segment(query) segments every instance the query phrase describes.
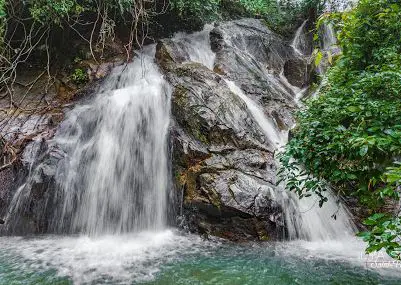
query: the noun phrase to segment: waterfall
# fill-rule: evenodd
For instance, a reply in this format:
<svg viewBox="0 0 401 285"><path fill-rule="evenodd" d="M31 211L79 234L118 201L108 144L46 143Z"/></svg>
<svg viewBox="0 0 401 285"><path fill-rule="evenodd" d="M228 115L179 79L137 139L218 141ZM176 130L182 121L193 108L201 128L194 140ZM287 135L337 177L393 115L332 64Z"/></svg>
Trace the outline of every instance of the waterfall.
<svg viewBox="0 0 401 285"><path fill-rule="evenodd" d="M166 224L167 200L167 189L169 185L169 178L167 150L167 138L169 123L171 90L154 61L155 46L149 46L139 53L134 62L114 69L93 100L85 104L79 105L69 112L51 144L61 149L65 154L57 169L55 177L57 188L52 201L56 205L49 231L65 233L83 233L92 235L107 234L117 234L147 230L161 230ZM23 200L31 195L29 179L34 179L32 174L26 183L17 192L11 206L11 213L17 213L27 203Z"/></svg>
<svg viewBox="0 0 401 285"><path fill-rule="evenodd" d="M295 34L294 38L291 44L291 46L297 54L301 56L304 54L303 51L305 47L305 42L306 40L303 33L304 31L305 26L308 21L309 20L305 20L302 24L297 30Z"/></svg>
<svg viewBox="0 0 401 285"><path fill-rule="evenodd" d="M325 4L325 11L328 12L339 12L344 11L353 7L358 1L359 0L326 0L324 4Z"/></svg>
<svg viewBox="0 0 401 285"><path fill-rule="evenodd" d="M342 240L354 236L355 228L351 220L350 214L345 206L333 194L330 189L327 188L328 200L322 208L318 208L318 197L299 199L295 193L289 192L285 189L285 185L280 185L270 194L283 207L287 233L290 240L301 239L313 241ZM272 141L278 150L287 143L288 132L280 132L270 119L266 117L261 107L247 96L244 93L233 81L225 80L230 90L244 101L253 117L263 131L267 138Z"/></svg>
<svg viewBox="0 0 401 285"><path fill-rule="evenodd" d="M299 238L312 241L323 241L353 239L356 231L356 228L352 221L349 211L339 198L335 196L331 189L327 189L326 193L328 200L322 208L318 207L318 197L313 197L300 199L293 193L288 193L282 192L278 199L285 210L286 227L288 232L288 237L291 239ZM335 53L337 40L335 34L334 27L330 24L324 24L321 29L322 47L323 51ZM303 54L299 50L302 43L299 39L302 38L302 34L306 21L304 21L295 34L294 38L291 45L298 56L302 58ZM328 1L326 4L326 9L345 9L350 6L350 1ZM324 74L326 68L319 65L317 72ZM294 100L296 100L302 96L305 91L300 91ZM278 187L283 187L286 185L282 185Z"/></svg>
<svg viewBox="0 0 401 285"><path fill-rule="evenodd" d="M321 48L325 51L328 51L333 48L337 44L337 40L334 29L333 25L330 23L326 23L324 24L323 24L320 32L321 34L321 40L322 44Z"/></svg>
<svg viewBox="0 0 401 285"><path fill-rule="evenodd" d="M82 233L92 235L117 234L163 229L167 222L168 192L170 181L167 148L167 139L170 117L170 98L172 90L154 62L155 46L148 46L141 51L132 63L115 68L103 84L94 98L67 113L66 118L50 145L59 148L65 156L60 160L55 176L56 188L49 198L48 205L56 205L53 210L48 232L67 233ZM330 193L331 199L320 209L313 198L299 200L294 193L288 192L280 186L273 190L272 197L281 204L285 214L288 235L290 239L322 240L339 239L353 234L353 227L346 208ZM269 117L260 104L245 93L238 83L223 75L219 75L232 92L243 102L257 124L277 151L287 142L288 132L279 129L273 117ZM215 54L211 49L209 34L212 28L208 26L202 31L191 35L177 34L172 40L185 55L188 61L201 63L210 69L214 68ZM274 75L247 51L242 49L245 59L256 65L272 86L280 92L290 95L296 101L304 91L291 85L282 73ZM30 204L27 201L31 195L31 182L40 167L31 173L26 182L17 190L11 205L10 212L15 216ZM296 52L298 38L302 36L304 22L295 35L293 46L294 52L302 59L302 54ZM330 218L334 213L338 219Z"/></svg>
<svg viewBox="0 0 401 285"><path fill-rule="evenodd" d="M329 201L321 208L319 208L317 198L305 198L300 200L296 194L285 189L284 185L280 185L273 189L271 195L283 208L286 227L287 237L291 240L295 240L299 239L311 241L336 241L353 238L355 229L348 211L346 207L328 190ZM288 131L283 131L279 130L273 118L267 116L262 107L258 102L252 99L240 88L238 83L223 76L222 78L231 92L239 97L245 104L253 118L265 135L278 152L287 143ZM186 54L190 61L200 63L211 69L214 67L215 55L210 46L210 42L209 33L212 27L206 26L204 30L189 36L181 34L176 35L173 40L177 48L181 50L183 54ZM306 91L307 88L301 89L291 85L285 77L283 71L274 81L266 69L264 74L276 88L283 92L289 89L293 94L293 98L297 102ZM302 59L304 55L296 50L298 46L298 39L303 37L302 33L306 22L304 22L302 26L298 28L292 46L298 56ZM249 52L244 51L244 47L241 48L242 52L246 53L247 59L253 62L258 62ZM229 40L227 41L235 47L235 43ZM240 39L237 39L239 43L242 43ZM335 215L336 219L331 216Z"/></svg>
<svg viewBox="0 0 401 285"><path fill-rule="evenodd" d="M32 207L36 207L35 213L41 213L41 218L29 216L26 223L49 219L46 230L50 235L0 237L0 280L9 285L23 280L27 284L47 283L102 284L228 284L241 282L245 284L290 284L294 283L307 284L327 280L383 283L377 273L361 266L366 264L381 264L374 255L370 260L363 256L364 244L354 237L354 225L346 207L334 192L327 188L328 202L320 209L317 197L301 198L281 185L275 186L274 173L276 167L273 154L285 146L292 121L290 113L298 102L308 88L293 86L285 76L284 67L287 60L305 60L305 55L296 51L298 44L294 38L292 50L287 42L269 46L268 57L256 58L258 50L246 49L246 37L239 33L235 35L237 41L224 42L226 48L237 44L236 50L228 56L241 56L241 62L233 61L246 66L246 72L256 72L258 76L254 82L237 75L224 55L212 52L209 34L212 28L208 26L202 31L191 35L177 34L171 39L162 40L175 43L174 50L179 56L172 58L180 69L195 67L194 74L172 74L166 69L166 76L172 85L191 82L191 95L226 96L235 103L236 109L215 110L223 112L242 113L233 122L247 121L245 132L252 128L265 145L251 143L235 148L224 142L220 145L230 147L219 150L213 142L200 142L195 136L186 142L189 128L170 114L170 101L173 97L172 88L155 63L155 46L151 45L138 52L132 63L114 68L95 94L83 99L68 112L53 139L43 144L39 141L29 146L30 150L28 177L15 192L6 222L12 224L12 219L29 215ZM220 224L219 215L225 216L223 231L232 225L245 232L248 224L254 228L253 219L269 234L275 223L281 230L284 221L287 240L283 242L243 243L221 242L217 239L204 240L203 236L167 228L172 174L169 161L168 142L171 118L177 121L172 124L171 143L174 153L181 145L189 154L189 165L195 160L196 166L187 170L198 171L197 166L204 163L208 168L204 179L215 183L213 192L222 184L233 183L226 193L234 200L242 194L252 203L251 208L260 208L261 220L255 211L245 215L233 210L221 212L202 198L195 201L210 213L212 221ZM202 216L199 221L193 221L202 233L208 217ZM235 176L222 176L217 182L218 172L235 172ZM196 191L207 191L196 179ZM231 168L233 164L250 164L243 168ZM196 215L196 206L184 210ZM36 196L45 196L46 203L36 200ZM207 155L213 151L218 155L217 159ZM295 36L302 37L302 25ZM263 88L270 88L275 92L265 93ZM251 195L236 190L252 190ZM271 104L276 100L283 100L277 105ZM253 41L260 45L260 36ZM47 156L56 151L57 157ZM259 80L265 84L258 89ZM399 281L399 270L394 273ZM283 48L283 53L279 53L278 46ZM234 124L229 124L226 129L233 128ZM202 157L200 164L195 158ZM271 235L262 237L275 238Z"/></svg>
<svg viewBox="0 0 401 285"><path fill-rule="evenodd" d="M301 199L294 193L286 190L284 185L280 185L272 190L271 196L282 206L286 226L287 236L290 240L295 240L299 239L303 240L320 242L325 241L334 241L349 240L353 238L356 229L353 223L349 212L345 205L334 195L331 189L327 189L328 203L327 201L321 209L318 204L318 197L313 197ZM287 143L288 131L280 131L274 123L272 118L268 118L260 105L245 94L235 82L224 78L225 81L231 91L244 101L249 111L266 136L275 146L278 152ZM283 71L279 75L279 82L291 90L294 95L294 101L298 104L307 88L300 89L290 84L285 77ZM301 59L306 58L300 50L302 44L300 39L303 37L303 32L306 21L304 21L295 34L291 47L293 48L296 55ZM249 53L248 55L251 59L256 61ZM280 84L277 84L276 88L281 88Z"/></svg>

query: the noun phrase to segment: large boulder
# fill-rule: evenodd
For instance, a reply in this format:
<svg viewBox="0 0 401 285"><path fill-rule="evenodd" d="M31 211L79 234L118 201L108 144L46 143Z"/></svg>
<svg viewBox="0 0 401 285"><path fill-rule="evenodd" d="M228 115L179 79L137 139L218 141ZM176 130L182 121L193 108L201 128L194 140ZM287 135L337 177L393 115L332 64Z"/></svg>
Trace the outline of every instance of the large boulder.
<svg viewBox="0 0 401 285"><path fill-rule="evenodd" d="M262 21L251 19L243 19L238 21L226 22L215 27L211 32L210 36L212 49L216 54L215 67L215 71L240 84L240 87L250 96L261 104L269 111L276 110L280 110L283 105L287 104L292 105L294 96L296 96L297 88L292 88L287 84L287 80L296 87L302 87L308 85L310 78L305 71L309 68L307 60L299 56L290 43L267 28ZM290 73L288 68L291 67Z"/></svg>
<svg viewBox="0 0 401 285"><path fill-rule="evenodd" d="M192 231L207 235L212 235L236 241L251 240L271 240L280 239L284 231L283 210L275 200L276 164L274 157L276 147L263 131L242 99L230 89L226 80L235 81L247 96L262 106L264 112L275 124L277 131L287 131L294 123L292 114L296 106L294 100L295 95L293 91L283 79L284 64L297 58L290 45L272 32L259 20L245 19L219 24L203 36L199 34L195 37L178 42L174 39L161 40L157 45L156 60L174 89L172 100L172 110L173 122L171 136L173 155L173 166L176 188L182 198L182 214L185 218L185 225ZM192 54L195 44L209 50L200 55ZM210 59L204 56L215 57L214 64L210 65Z"/></svg>

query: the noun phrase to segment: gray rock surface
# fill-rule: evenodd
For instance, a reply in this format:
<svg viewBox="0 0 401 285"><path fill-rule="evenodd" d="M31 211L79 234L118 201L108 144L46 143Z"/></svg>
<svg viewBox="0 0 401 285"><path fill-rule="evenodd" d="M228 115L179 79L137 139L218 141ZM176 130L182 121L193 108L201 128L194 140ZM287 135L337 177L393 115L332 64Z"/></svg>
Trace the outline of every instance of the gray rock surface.
<svg viewBox="0 0 401 285"><path fill-rule="evenodd" d="M306 79L295 73L301 69L297 64L305 66L305 62L298 58L289 44L272 32L259 20L245 19L220 24L210 31L210 45L216 56L213 68L193 61L186 49L172 40L163 40L158 43L156 56L157 61L174 89L172 100L172 113L174 122L172 126L173 168L178 192L183 190L182 210L188 229L206 236L211 235L236 241L253 240L274 240L281 239L284 227L282 210L279 204L275 202L274 196L276 177L275 146L271 144L242 99L231 91L224 79L232 80L239 84L244 93L262 106L266 115L276 122L277 130L288 130L294 122L292 115L295 108L294 93L286 84L280 76L285 70L286 64L292 63L295 77L299 85L307 85Z"/></svg>

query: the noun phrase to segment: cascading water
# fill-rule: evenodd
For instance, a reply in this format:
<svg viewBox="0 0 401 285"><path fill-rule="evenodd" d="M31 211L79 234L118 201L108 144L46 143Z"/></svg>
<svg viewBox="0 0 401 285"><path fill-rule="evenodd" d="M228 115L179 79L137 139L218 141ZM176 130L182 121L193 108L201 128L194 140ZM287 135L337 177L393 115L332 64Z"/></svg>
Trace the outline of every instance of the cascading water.
<svg viewBox="0 0 401 285"><path fill-rule="evenodd" d="M328 191L330 198L323 208L319 208L317 201L314 199L300 199L293 193L289 193L283 186L279 186L270 193L281 205L284 211L286 226L289 240L302 239L312 241L335 240L341 240L349 238L353 236L355 228L352 222L349 214L346 208L342 203L338 201L332 193ZM268 118L259 104L250 98L238 87L234 81L224 79L231 91L244 101L249 111L266 136L273 144L278 151L287 143L288 131L280 131L272 119ZM277 88L282 89L281 84L283 84L292 91L294 99L297 102L307 88L300 89L290 84L282 72L280 75L280 83L277 84ZM291 45L298 56L302 59L304 56L300 50L300 41L306 22L306 20L299 28L296 33ZM334 214L337 219L332 219ZM247 55L252 58L250 54Z"/></svg>
<svg viewBox="0 0 401 285"><path fill-rule="evenodd" d="M65 156L57 170L55 177L58 188L53 198L56 206L49 232L83 233L92 235L129 233L144 230L161 230L166 224L167 190L169 183L167 148L167 138L169 122L171 88L160 73L154 61L155 45L145 48L132 63L116 68L103 85L93 101L75 108L67 114L67 117L51 144L63 149ZM16 214L25 204L24 199L30 196L29 181L19 189L11 205L11 213Z"/></svg>
<svg viewBox="0 0 401 285"><path fill-rule="evenodd" d="M170 88L163 78L154 62L154 46L146 48L132 64L116 69L107 81L92 104L76 108L69 114L64 131L55 139L55 143L65 149L68 156L57 180L62 186L57 198L62 204L56 223L61 229L72 216L71 230L92 234L107 233L117 234L147 229L157 230L166 225L166 205L169 180L166 143L169 123Z"/></svg>
<svg viewBox="0 0 401 285"><path fill-rule="evenodd" d="M301 239L313 241L324 240L342 240L351 238L354 235L355 227L351 221L350 215L345 207L341 202L337 201L336 197L328 190L329 201L321 208L318 207L318 201L312 198L300 200L294 193L288 193L284 186L278 186L271 194L281 205L284 211L287 231L289 240ZM279 132L269 119L265 116L261 108L252 100L245 95L232 81L226 80L227 84L233 93L237 94L247 105L255 120L269 139L273 141L278 150L286 144L288 133ZM332 219L334 214L337 219Z"/></svg>
<svg viewBox="0 0 401 285"><path fill-rule="evenodd" d="M190 35L183 33L177 33L172 40L176 43L177 47L184 51L187 55L190 61L200 63L209 68L209 69L213 69L214 66L215 56L214 52L210 49L210 39L209 34L213 27L212 25L206 25L202 31L194 33Z"/></svg>
<svg viewBox="0 0 401 285"><path fill-rule="evenodd" d="M287 139L287 133L279 131L272 120L266 117L264 113L262 108L255 102L247 96L245 94L234 82L229 80L225 79L225 81L231 91L244 101L248 109L251 113L253 117L260 127L271 144L277 147L281 147L286 143Z"/></svg>
<svg viewBox="0 0 401 285"><path fill-rule="evenodd" d="M287 193L283 190L277 199L281 200L281 204L285 210L285 217L289 239L293 239L300 238L312 241L343 240L353 238L356 229L351 219L349 212L339 199L335 197L331 190L327 189L328 202L321 208L319 208L317 198L308 198L300 199L293 193ZM299 57L304 56L299 50L300 39L302 35L306 21L298 28L291 46ZM328 40L333 41L330 37ZM330 45L333 43L325 43ZM294 100L297 100L298 95Z"/></svg>
<svg viewBox="0 0 401 285"><path fill-rule="evenodd" d="M303 35L303 31L308 20L305 20L302 24L297 30L295 34L294 38L291 44L291 46L298 55L301 56L303 55L303 50L306 44L306 40L304 36Z"/></svg>
<svg viewBox="0 0 401 285"><path fill-rule="evenodd" d="M329 194L331 198L323 208L319 208L317 201L313 199L304 199L300 200L294 193L290 193L285 190L283 186L278 186L271 194L282 206L284 211L288 235L291 240L300 239L315 241L322 240L339 240L348 238L352 236L354 232L354 227L347 210L344 205L336 200L333 194ZM224 81L232 92L238 96L246 105L249 111L267 138L278 151L287 143L288 131L280 131L272 118L267 117L262 107L258 103L247 96L235 82L223 77ZM189 37L185 37L185 41L180 41L175 44L188 55L191 61L201 63L211 69L213 69L215 55L211 49L209 35L210 28L208 25L204 31L195 34ZM296 102L306 89L301 89L291 85L281 72L280 76L280 80L272 80L271 75L267 70L263 70L263 74L273 83L277 89L284 93L288 89L292 91L292 96ZM299 51L304 28L306 21L298 28L291 46L301 59L305 56ZM254 62L258 62L251 54L246 52L243 42L237 38L236 39L241 45L241 47L236 47L234 42L228 40L233 48L241 48L242 52L246 54L248 60ZM335 213L336 219L331 218ZM180 33L179 37L183 37Z"/></svg>
<svg viewBox="0 0 401 285"><path fill-rule="evenodd" d="M105 234L118 234L146 230L161 230L166 223L167 189L169 181L166 139L169 122L170 87L164 80L154 62L154 47L148 47L133 63L116 69L104 84L99 93L91 104L79 106L70 112L61 129L54 139L54 144L62 148L67 155L56 176L56 182L61 186L54 198L59 206L55 211L52 226L54 232L77 232L94 235ZM285 189L277 188L272 195L284 208L288 235L290 239L300 238L310 240L338 239L352 234L353 230L347 211L341 203L337 204L334 197L321 210L313 199L299 199L292 193L287 193ZM288 132L279 130L273 119L266 117L262 107L243 92L234 81L223 78L229 89L243 101L267 138L278 151L287 141ZM214 64L215 56L210 47L209 33L212 27L208 25L203 31L190 35L178 34L172 39L180 49L186 53L190 61L200 63L212 69ZM298 94L306 91L291 85L281 73L280 80L273 78L267 69L262 72L281 92L292 91L295 101ZM21 187L14 199L11 212L15 212L23 203L22 195L28 195L25 187ZM306 21L297 30L292 46L295 53L302 58L303 54L298 51L299 43ZM250 61L257 62L250 53L244 52ZM330 217L336 212L336 221Z"/></svg>

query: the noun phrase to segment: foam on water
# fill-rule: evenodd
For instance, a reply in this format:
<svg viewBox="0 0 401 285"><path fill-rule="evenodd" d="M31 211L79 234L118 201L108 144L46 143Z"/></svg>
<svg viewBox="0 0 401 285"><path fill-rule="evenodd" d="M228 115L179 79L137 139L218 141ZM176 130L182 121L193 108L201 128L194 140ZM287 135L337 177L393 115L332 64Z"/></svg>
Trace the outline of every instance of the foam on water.
<svg viewBox="0 0 401 285"><path fill-rule="evenodd" d="M170 285L183 284L290 284L282 278L294 274L301 280L320 280L325 275L340 277L347 271L347 276L342 278L348 282L355 280L372 280L368 275L376 276L377 280L393 278L399 279L401 265L378 269L376 265L393 262L388 258L366 257L363 253L364 244L356 239L344 241L306 241L298 240L290 242L257 244L253 243L239 245L214 241L205 241L194 235L183 234L173 230L166 230L157 232L145 232L116 236L89 237L85 236L43 236L30 238L14 237L1 237L0 259L0 284L6 284L7 280L14 280L15 276L8 276L4 271L7 266L11 265L12 271L22 274L23 281L35 280L32 276L39 273L38 278L43 284L54 284L54 276L71 281L75 284L135 284L142 283ZM39 272L47 272L47 283ZM309 271L317 267L318 273ZM277 280L279 271L283 276Z"/></svg>
<svg viewBox="0 0 401 285"><path fill-rule="evenodd" d="M171 230L154 232L143 232L136 234L130 234L115 236L90 237L86 236L41 236L32 238L12 237L1 237L0 242L3 248L7 248L7 254L21 257L20 262L31 269L44 271L57 268L57 274L62 277L66 276L72 280L74 284L93 283L110 280L114 283L121 283L125 284L130 281L141 281L153 279L155 274L159 271L161 264L169 262L186 254L200 252L200 244L206 247L213 245L202 242L199 237L190 235L181 235Z"/></svg>

